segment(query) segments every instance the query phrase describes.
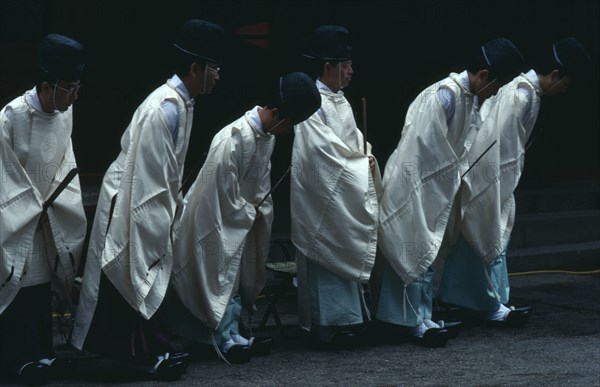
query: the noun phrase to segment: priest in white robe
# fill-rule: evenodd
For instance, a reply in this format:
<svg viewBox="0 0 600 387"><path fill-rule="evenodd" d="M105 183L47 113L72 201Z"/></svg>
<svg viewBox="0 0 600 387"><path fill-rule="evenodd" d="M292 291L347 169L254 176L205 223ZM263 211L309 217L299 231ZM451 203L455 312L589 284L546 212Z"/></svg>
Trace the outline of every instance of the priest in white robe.
<svg viewBox="0 0 600 387"><path fill-rule="evenodd" d="M77 167L71 140L73 109L84 67L82 45L74 40L58 34L50 34L43 39L38 49L38 80L35 87L6 105L0 113L0 335L0 372L4 375L18 375L20 383L44 383L60 361L54 356L52 332L51 283L56 290L68 296L76 274L86 230L86 222L78 176L57 191L59 185L70 171ZM56 191L60 193L51 204L47 199Z"/></svg>
<svg viewBox="0 0 600 387"><path fill-rule="evenodd" d="M263 288L266 280L265 262L269 252L271 226L273 218L273 204L269 193L271 189L271 156L275 143L275 136L291 132L293 126L313 114L321 104L321 98L312 80L304 73L290 73L279 78L264 107L256 106L217 133L213 139L204 165L185 198L183 214L175 232L174 252L175 260L172 277L173 293L169 293L168 304L169 324L175 333L204 344L214 343L229 363L246 363L252 354L267 354L271 339L244 338L238 328L242 304L249 309L254 305L256 297Z"/></svg>
<svg viewBox="0 0 600 387"><path fill-rule="evenodd" d="M304 122L296 127L292 159L291 204L291 224L292 240L298 251L297 257L299 285L298 290L300 325L307 330L311 330L318 344L325 347L346 347L355 345L358 331L369 318L361 284L368 282L375 258L378 220L378 197L381 192L381 180L378 166L354 119L353 111L341 90L350 83L353 72L348 30L339 26L320 26L307 38L304 56L310 61L318 78L316 82L322 101L320 109Z"/></svg>
<svg viewBox="0 0 600 387"><path fill-rule="evenodd" d="M210 94L219 79L218 66L222 57L224 31L221 27L203 20L193 19L184 23L179 29L174 46L173 63L177 66L175 75L149 95L136 110L130 123L121 139L121 151L104 176L91 236L72 341L75 347L110 356L141 367L159 378L178 378L185 369L185 354L174 354L161 329L160 315L154 318L163 300L171 275L173 265L172 228L182 202L180 187L192 124L195 97L201 94Z"/></svg>
<svg viewBox="0 0 600 387"><path fill-rule="evenodd" d="M476 139L481 122L479 104L498 91L503 79L516 72L522 61L521 55L510 41L500 38L482 45L463 73L454 73L425 89L409 107L400 142L386 164L383 183L385 189L380 208L379 246L383 255L378 262L379 282L372 284L379 299L375 300L377 320L389 326L390 330L419 344L435 347L444 346L448 338L456 334L442 321L434 323L431 319L432 307L431 266L438 255L447 228L452 229L451 209L459 192L461 176L467 170L472 146Z"/></svg>
<svg viewBox="0 0 600 387"><path fill-rule="evenodd" d="M507 306L510 291L506 260L506 253L515 219L515 204L514 193L524 167L525 152L538 115L542 96L564 93L571 83L574 76L587 73L590 60L585 48L574 38L566 38L557 42L546 50L533 69L520 75L499 90L497 95L487 100L482 109L485 113L477 144L472 147L481 149L494 141L498 144L493 151L486 154L463 179L463 186L460 205L461 220L459 228L460 236L445 259L443 276L437 296L442 301L477 311L478 318L494 325L520 327L525 325L531 314L531 306Z"/></svg>

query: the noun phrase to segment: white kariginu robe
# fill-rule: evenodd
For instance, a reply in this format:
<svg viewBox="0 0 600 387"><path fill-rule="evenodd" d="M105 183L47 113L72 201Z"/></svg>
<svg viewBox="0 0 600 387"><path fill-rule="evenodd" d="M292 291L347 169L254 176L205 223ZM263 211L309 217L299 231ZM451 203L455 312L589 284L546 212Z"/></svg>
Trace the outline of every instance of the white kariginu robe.
<svg viewBox="0 0 600 387"><path fill-rule="evenodd" d="M67 296L76 274L86 230L86 220L83 206L79 178L75 177L47 210L48 220L38 227L44 201L48 199L70 170L77 167L71 142L72 122L72 107L65 112L43 113L35 89L10 102L0 113L0 145L1 149L0 184L0 315L10 303L21 287L37 285L55 279Z"/></svg>
<svg viewBox="0 0 600 387"><path fill-rule="evenodd" d="M213 138L207 158L196 180L185 197L183 214L175 232L174 250L175 264L173 269L172 284L184 306L212 332L219 326L231 297L239 290L244 304L251 307L266 281L265 263L269 250L269 243L273 216L272 201L269 196L260 206L261 217L255 220L256 212L255 208L270 190L270 159L275 143L274 136L264 133L251 118L251 111L224 128ZM177 320L179 316L169 316L169 320Z"/></svg>
<svg viewBox="0 0 600 387"><path fill-rule="evenodd" d="M193 101L170 80L150 94L135 112L131 121L121 139L121 152L105 174L99 198L92 231L72 341L73 345L81 349L92 320L98 297L101 272L105 273L120 294L132 308L148 319L154 314L162 302L169 282L173 261L171 231L181 199L179 191L193 118ZM165 112L160 105L166 101L177 104L178 118L177 138L174 143Z"/></svg>

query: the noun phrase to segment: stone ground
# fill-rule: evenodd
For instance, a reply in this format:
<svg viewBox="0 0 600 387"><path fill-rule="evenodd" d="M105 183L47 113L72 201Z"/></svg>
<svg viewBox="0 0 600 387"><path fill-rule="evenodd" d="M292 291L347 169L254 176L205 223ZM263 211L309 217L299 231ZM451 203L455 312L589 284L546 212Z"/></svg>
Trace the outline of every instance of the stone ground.
<svg viewBox="0 0 600 387"><path fill-rule="evenodd" d="M256 335L271 335L275 340L273 351L269 357L255 358L246 365L228 365L214 357L193 361L181 381L169 382L141 381L134 375L117 370L109 360L96 357L83 357L69 380L50 382L50 386L71 386L170 385L174 386L217 385L233 386L250 385L512 385L600 386L600 274L577 275L562 273L546 273L511 277L512 293L511 304L531 304L535 308L530 323L523 329L502 329L473 326L464 328L459 337L449 342L445 348L431 349L408 344L379 343L341 351L319 351L312 346L306 336L296 325L296 305L294 295L289 295L280 301L278 308L284 325L283 329L277 329L271 317L265 329L257 333L258 317L252 324ZM57 352L70 356L82 355L65 346L65 342L57 330L55 337ZM258 316L262 316L267 304L267 297L259 300ZM63 322L68 333L70 319L64 318Z"/></svg>

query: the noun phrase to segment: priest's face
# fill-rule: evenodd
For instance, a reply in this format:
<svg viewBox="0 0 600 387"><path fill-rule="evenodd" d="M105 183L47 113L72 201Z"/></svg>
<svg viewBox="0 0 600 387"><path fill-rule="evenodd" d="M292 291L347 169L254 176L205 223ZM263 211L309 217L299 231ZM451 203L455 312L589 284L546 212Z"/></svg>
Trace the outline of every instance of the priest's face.
<svg viewBox="0 0 600 387"><path fill-rule="evenodd" d="M348 86L352 80L353 70L352 65L352 61L346 61L344 62L336 62L334 66L331 62L326 62L324 66L323 71L320 78L321 82L328 86L332 91L336 92Z"/></svg>
<svg viewBox="0 0 600 387"><path fill-rule="evenodd" d="M501 86L500 82L496 78L494 80L483 82L480 89L476 93L479 100L480 105L488 98L496 94Z"/></svg>
<svg viewBox="0 0 600 387"><path fill-rule="evenodd" d="M350 83L352 79L353 71L352 65L352 61L345 61L343 62L339 62L336 67L339 67L338 71L340 71L340 79L341 87L342 89L348 86Z"/></svg>
<svg viewBox="0 0 600 387"><path fill-rule="evenodd" d="M204 66L204 75L201 80L203 83L200 88L200 94L210 94L220 79L219 74L220 68L216 64L212 63Z"/></svg>
<svg viewBox="0 0 600 387"><path fill-rule="evenodd" d="M270 133L277 136L277 135L281 135L288 134L292 131L294 126L292 121L290 119L286 118L285 119L279 120L274 126L269 129L269 133Z"/></svg>
<svg viewBox="0 0 600 387"><path fill-rule="evenodd" d="M550 95L548 96L557 95L566 92L569 87L572 83L572 80L568 77L563 77L559 78L550 78L548 82L541 84L545 96L546 95Z"/></svg>
<svg viewBox="0 0 600 387"><path fill-rule="evenodd" d="M78 99L78 93L80 86L80 81L67 81L59 80L51 84L46 82L42 83L41 93L39 95L43 110L48 113L57 110L62 112L67 111L72 104Z"/></svg>

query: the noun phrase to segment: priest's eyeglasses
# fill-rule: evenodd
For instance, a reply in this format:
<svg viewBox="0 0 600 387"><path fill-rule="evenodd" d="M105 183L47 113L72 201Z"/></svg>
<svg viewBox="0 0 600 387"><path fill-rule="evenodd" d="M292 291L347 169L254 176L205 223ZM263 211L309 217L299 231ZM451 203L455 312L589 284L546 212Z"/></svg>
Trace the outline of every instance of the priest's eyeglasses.
<svg viewBox="0 0 600 387"><path fill-rule="evenodd" d="M219 67L215 64L208 64L207 67L208 68L218 73L219 73L220 69L220 67Z"/></svg>
<svg viewBox="0 0 600 387"><path fill-rule="evenodd" d="M80 90L81 85L77 84L77 85L70 86L69 88L64 88L55 83L53 86L57 89L61 90L70 95L72 95L76 93Z"/></svg>

